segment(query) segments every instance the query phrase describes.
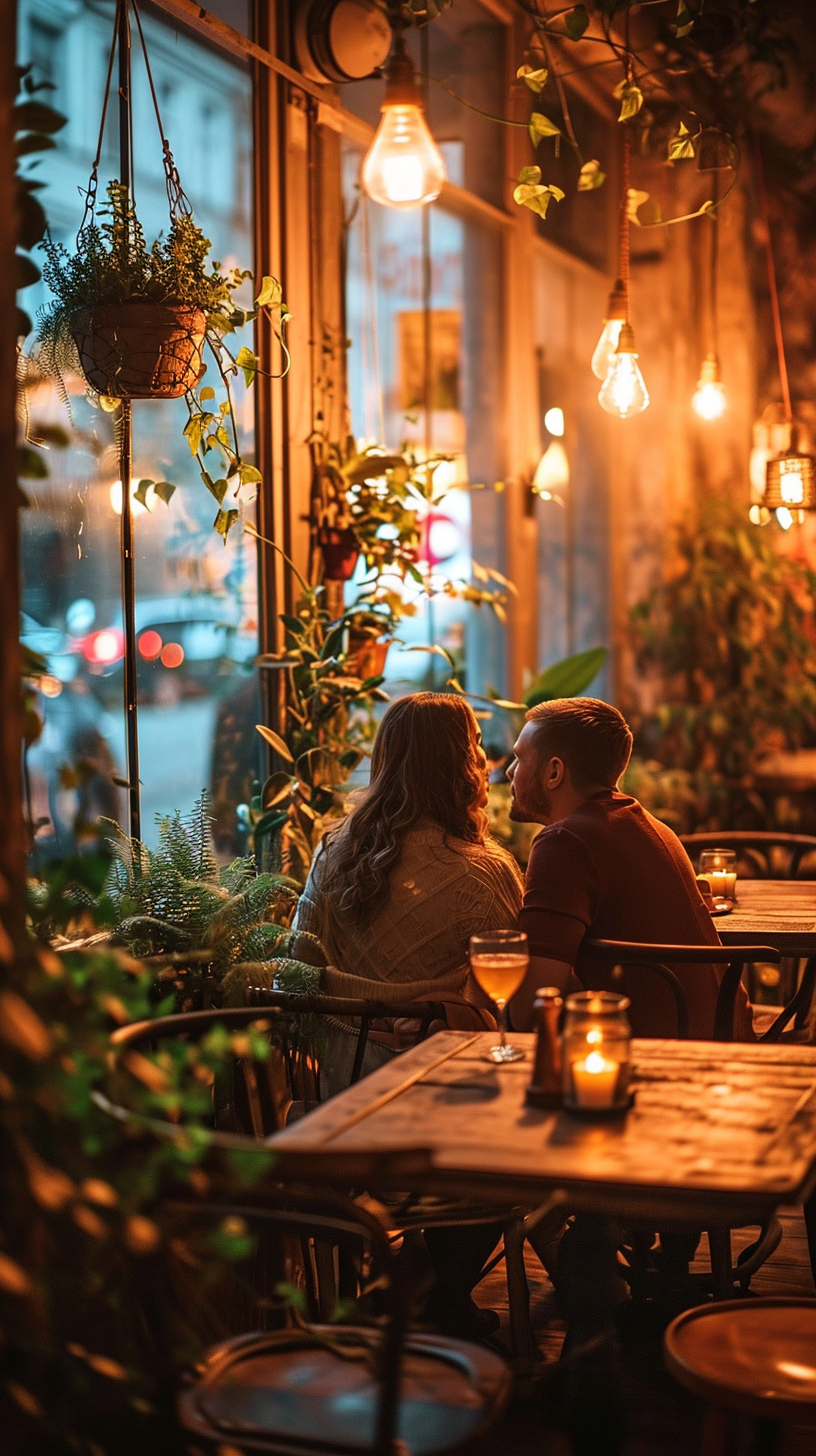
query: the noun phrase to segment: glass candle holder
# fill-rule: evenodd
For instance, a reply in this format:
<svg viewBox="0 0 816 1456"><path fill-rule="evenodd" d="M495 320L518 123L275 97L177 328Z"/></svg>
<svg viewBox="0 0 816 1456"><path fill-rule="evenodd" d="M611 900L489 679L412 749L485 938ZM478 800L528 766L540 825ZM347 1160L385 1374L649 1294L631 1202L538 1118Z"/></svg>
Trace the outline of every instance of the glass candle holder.
<svg viewBox="0 0 816 1456"><path fill-rule="evenodd" d="M562 1043L563 1053L564 1101L566 1107L583 1112L609 1113L623 1110L630 1105L629 1083L631 1030L627 1014L630 1003L629 998L610 992L581 992L567 997Z"/></svg>
<svg viewBox="0 0 816 1456"><path fill-rule="evenodd" d="M699 874L708 880L711 894L714 899L725 899L734 903L736 899L737 865L736 852L728 849L712 849L701 852Z"/></svg>

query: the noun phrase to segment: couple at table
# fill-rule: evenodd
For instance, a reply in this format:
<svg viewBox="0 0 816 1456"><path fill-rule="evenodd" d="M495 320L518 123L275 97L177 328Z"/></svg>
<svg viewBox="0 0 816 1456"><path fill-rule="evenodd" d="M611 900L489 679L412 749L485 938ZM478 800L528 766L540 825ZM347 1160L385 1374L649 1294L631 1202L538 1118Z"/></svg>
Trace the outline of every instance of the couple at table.
<svg viewBox="0 0 816 1456"><path fill-rule="evenodd" d="M419 693L395 701L385 713L373 747L370 784L342 826L328 835L316 854L295 923L319 936L331 963L324 973L324 990L338 995L441 1002L451 1028L487 1025L487 1001L468 973L468 941L471 934L515 927L528 933L531 967L509 1010L514 1029L529 1029L535 991L540 985L605 987L605 973L584 943L592 938L695 945L720 943L686 854L673 832L617 787L631 754L632 734L618 709L593 698L560 699L531 709L513 749L511 819L543 825L534 841L524 881L513 858L487 833L487 763L476 718L465 700L453 694ZM676 1034L675 1006L662 982L646 973L633 987L632 1028L640 1035ZM692 1037L712 1037L720 970L712 965L676 967L687 995ZM333 1049L332 1091L347 1083L354 1051L353 1031ZM393 1032L374 1040L366 1052L366 1072L385 1061L396 1050ZM752 1040L749 1004L743 992L737 1015L737 1035Z"/></svg>

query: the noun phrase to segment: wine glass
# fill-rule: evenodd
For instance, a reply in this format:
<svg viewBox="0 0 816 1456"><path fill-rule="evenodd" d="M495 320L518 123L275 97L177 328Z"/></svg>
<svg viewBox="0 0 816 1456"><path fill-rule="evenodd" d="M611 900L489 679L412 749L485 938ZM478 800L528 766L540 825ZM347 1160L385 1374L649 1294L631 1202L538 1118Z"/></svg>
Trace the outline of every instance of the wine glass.
<svg viewBox="0 0 816 1456"><path fill-rule="evenodd" d="M509 930L500 930L470 937L470 965L477 983L495 1003L498 1012L499 1044L490 1048L484 1059L501 1064L523 1059L526 1054L521 1048L507 1043L506 1036L507 1028L506 1005L523 983L529 963L527 934Z"/></svg>

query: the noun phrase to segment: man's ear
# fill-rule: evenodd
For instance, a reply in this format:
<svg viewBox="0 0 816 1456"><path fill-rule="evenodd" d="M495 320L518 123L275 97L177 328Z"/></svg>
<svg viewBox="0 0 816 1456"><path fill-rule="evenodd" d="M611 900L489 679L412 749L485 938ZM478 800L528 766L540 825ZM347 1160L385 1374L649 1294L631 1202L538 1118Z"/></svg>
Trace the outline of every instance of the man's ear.
<svg viewBox="0 0 816 1456"><path fill-rule="evenodd" d="M566 766L563 760L556 756L550 758L546 767L544 780L546 788L550 791L557 789L563 784L566 773Z"/></svg>

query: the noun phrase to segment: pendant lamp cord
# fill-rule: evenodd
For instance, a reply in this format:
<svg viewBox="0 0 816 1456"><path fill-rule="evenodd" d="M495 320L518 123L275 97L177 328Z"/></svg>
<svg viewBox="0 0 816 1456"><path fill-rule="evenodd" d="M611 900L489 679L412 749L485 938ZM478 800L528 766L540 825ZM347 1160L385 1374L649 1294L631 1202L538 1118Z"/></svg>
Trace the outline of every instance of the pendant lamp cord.
<svg viewBox="0 0 816 1456"><path fill-rule="evenodd" d="M784 345L775 266L771 238L767 193L759 138L755 132L753 137L754 149L755 174L763 227L769 289L778 362L778 366L786 421L792 424L793 414Z"/></svg>
<svg viewBox="0 0 816 1456"><path fill-rule="evenodd" d="M714 354L719 358L718 286L719 227L720 223L717 209L720 188L719 173L715 171L713 178L714 206L711 213L712 229L710 265L711 340Z"/></svg>
<svg viewBox="0 0 816 1456"><path fill-rule="evenodd" d="M619 222L618 276L624 289L627 321L629 316L630 243L630 223L628 205L630 178L630 133L628 123L623 123L623 144Z"/></svg>

